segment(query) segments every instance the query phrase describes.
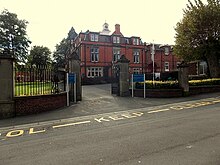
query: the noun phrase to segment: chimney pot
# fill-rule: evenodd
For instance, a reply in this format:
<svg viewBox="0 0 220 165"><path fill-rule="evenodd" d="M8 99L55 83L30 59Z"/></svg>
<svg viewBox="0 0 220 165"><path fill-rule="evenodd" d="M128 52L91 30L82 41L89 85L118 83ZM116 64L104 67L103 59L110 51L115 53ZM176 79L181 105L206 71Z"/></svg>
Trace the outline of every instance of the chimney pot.
<svg viewBox="0 0 220 165"><path fill-rule="evenodd" d="M117 34L120 34L120 25L118 24L115 25L115 30Z"/></svg>

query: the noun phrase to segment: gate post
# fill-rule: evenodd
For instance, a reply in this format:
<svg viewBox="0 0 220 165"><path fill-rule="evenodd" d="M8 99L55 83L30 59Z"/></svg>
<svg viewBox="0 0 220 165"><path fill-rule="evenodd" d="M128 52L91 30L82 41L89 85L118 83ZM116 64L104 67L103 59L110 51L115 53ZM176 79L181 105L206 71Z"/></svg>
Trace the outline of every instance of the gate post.
<svg viewBox="0 0 220 165"><path fill-rule="evenodd" d="M178 67L178 79L179 85L183 90L183 96L188 96L189 94L189 84L188 71L189 65L184 62L182 62Z"/></svg>
<svg viewBox="0 0 220 165"><path fill-rule="evenodd" d="M113 62L112 69L112 75L111 90L111 94L117 94L115 95L120 96L120 92L119 79L120 70L118 69L120 69L118 64L114 64Z"/></svg>
<svg viewBox="0 0 220 165"><path fill-rule="evenodd" d="M120 96L125 97L130 96L129 85L129 63L130 61L124 56L126 55L122 55L120 59L118 60L119 70L119 78L120 94L119 92Z"/></svg>
<svg viewBox="0 0 220 165"><path fill-rule="evenodd" d="M76 101L81 101L82 99L82 92L81 79L81 75L80 60L78 55L76 54L78 53L73 52L70 57L69 60L69 73L75 73L76 75ZM71 88L70 89L70 94L73 94L73 89L74 91L73 87Z"/></svg>
<svg viewBox="0 0 220 165"><path fill-rule="evenodd" d="M0 79L1 77L0 84L0 93L1 91L0 98L0 118L7 118L15 116L15 111L13 98L14 96L14 58L13 58L9 55L1 55L0 53Z"/></svg>

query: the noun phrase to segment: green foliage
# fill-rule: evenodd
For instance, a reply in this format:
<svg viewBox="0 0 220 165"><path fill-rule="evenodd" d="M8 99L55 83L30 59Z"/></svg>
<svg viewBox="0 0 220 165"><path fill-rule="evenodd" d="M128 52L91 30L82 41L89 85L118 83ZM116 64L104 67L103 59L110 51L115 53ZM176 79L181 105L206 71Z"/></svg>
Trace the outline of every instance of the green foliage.
<svg viewBox="0 0 220 165"><path fill-rule="evenodd" d="M29 63L32 65L34 64L38 66L45 66L50 64L51 63L51 59L50 55L51 53L49 49L49 48L41 46L35 46L31 49L30 54L28 58Z"/></svg>
<svg viewBox="0 0 220 165"><path fill-rule="evenodd" d="M208 0L208 4L203 4L201 0L194 0L195 4L190 1L187 7L184 11L183 19L179 22L177 24L175 29L176 31L174 51L176 55L177 55L186 61L201 60L205 60L208 64L210 71L211 76L214 77L219 76L220 72L219 73L220 67L219 69L218 59L220 59L220 0Z"/></svg>
<svg viewBox="0 0 220 165"><path fill-rule="evenodd" d="M25 20L19 20L16 14L12 13L11 13L7 10L5 10L1 13L0 18L0 48L7 52L7 54L13 54L13 56L18 60L16 61L20 61L24 62L27 58L28 48L30 43L31 43L29 39L27 37L26 31L26 27L28 22Z"/></svg>
<svg viewBox="0 0 220 165"><path fill-rule="evenodd" d="M146 89L177 89L179 88L178 81L154 81L154 84L153 81L145 81L145 85ZM139 82L137 83L136 83L135 87L138 89L143 89L144 87L144 82Z"/></svg>
<svg viewBox="0 0 220 165"><path fill-rule="evenodd" d="M153 81L145 81L145 85L146 89L176 89L180 88L178 82L179 81L154 81L154 83L153 85ZM220 78L214 78L212 79L193 80L190 80L189 82L189 86L196 86L213 85L220 85ZM143 89L144 87L144 82L138 82L136 83L135 84L135 88L138 89Z"/></svg>
<svg viewBox="0 0 220 165"><path fill-rule="evenodd" d="M68 44L69 45L67 40L64 38L60 43L56 45L56 50L53 54L53 56L55 63L57 67L64 67L66 62L65 59L69 49L69 48Z"/></svg>
<svg viewBox="0 0 220 165"><path fill-rule="evenodd" d="M77 35L77 34L74 29L73 27L72 27L69 32L67 38L64 38L60 43L56 45L56 49L54 53L53 54L54 61L55 63L55 67L64 67L66 63L66 58L71 51L71 49L73 46L73 42L75 38Z"/></svg>

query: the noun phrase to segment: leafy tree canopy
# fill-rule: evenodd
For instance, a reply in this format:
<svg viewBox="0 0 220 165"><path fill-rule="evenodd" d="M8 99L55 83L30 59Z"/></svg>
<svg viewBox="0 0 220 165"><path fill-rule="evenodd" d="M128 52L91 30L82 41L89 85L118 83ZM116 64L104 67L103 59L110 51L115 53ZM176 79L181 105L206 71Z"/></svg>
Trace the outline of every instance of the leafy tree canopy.
<svg viewBox="0 0 220 165"><path fill-rule="evenodd" d="M27 58L29 44L32 42L27 38L26 30L26 27L28 23L26 20L19 20L16 14L12 13L11 13L7 10L5 10L1 13L0 18L0 48L4 50L7 54L12 53L17 60L19 61L23 61L24 62Z"/></svg>
<svg viewBox="0 0 220 165"><path fill-rule="evenodd" d="M208 4L204 4L201 0L194 0L194 4L189 0L189 3L184 11L183 19L179 22L177 24L175 29L176 31L174 51L176 55L180 56L182 58L186 61L201 60L205 60L208 64L209 69L211 77L220 77L220 68L219 64L220 54L220 0L207 0Z"/></svg>
<svg viewBox="0 0 220 165"><path fill-rule="evenodd" d="M64 38L60 43L56 45L56 49L54 53L53 52L53 57L55 62L55 66L58 67L64 67L66 63L66 59L65 59L67 54L69 53L71 48L72 48L73 44L72 46L74 40L77 35L77 33L76 33L74 28L73 27L69 30L67 38Z"/></svg>
<svg viewBox="0 0 220 165"><path fill-rule="evenodd" d="M56 49L54 53L53 52L53 56L55 63L55 65L58 67L64 67L66 62L65 59L66 55L68 51L68 49L69 49L67 40L64 38L60 43L56 45Z"/></svg>
<svg viewBox="0 0 220 165"><path fill-rule="evenodd" d="M50 54L51 56L51 50L50 52L49 48L41 46L35 46L31 49L30 54L28 58L29 63L32 65L36 64L34 65L38 66L45 66L51 64L51 59Z"/></svg>

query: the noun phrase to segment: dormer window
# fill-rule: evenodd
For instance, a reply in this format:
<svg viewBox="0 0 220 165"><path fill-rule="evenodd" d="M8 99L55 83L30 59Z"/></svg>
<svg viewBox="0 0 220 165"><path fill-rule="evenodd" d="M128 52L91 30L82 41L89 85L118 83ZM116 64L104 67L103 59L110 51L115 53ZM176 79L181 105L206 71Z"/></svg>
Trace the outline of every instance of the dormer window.
<svg viewBox="0 0 220 165"><path fill-rule="evenodd" d="M167 47L165 47L164 51L165 55L169 55L169 48Z"/></svg>
<svg viewBox="0 0 220 165"><path fill-rule="evenodd" d="M139 45L139 38L133 38L133 45Z"/></svg>
<svg viewBox="0 0 220 165"><path fill-rule="evenodd" d="M98 34L91 34L90 37L91 42L92 41L96 41L97 43L98 39Z"/></svg>
<svg viewBox="0 0 220 165"><path fill-rule="evenodd" d="M120 37L118 36L113 36L113 43L120 43Z"/></svg>
<svg viewBox="0 0 220 165"><path fill-rule="evenodd" d="M128 44L129 44L129 39L125 39L125 43Z"/></svg>

